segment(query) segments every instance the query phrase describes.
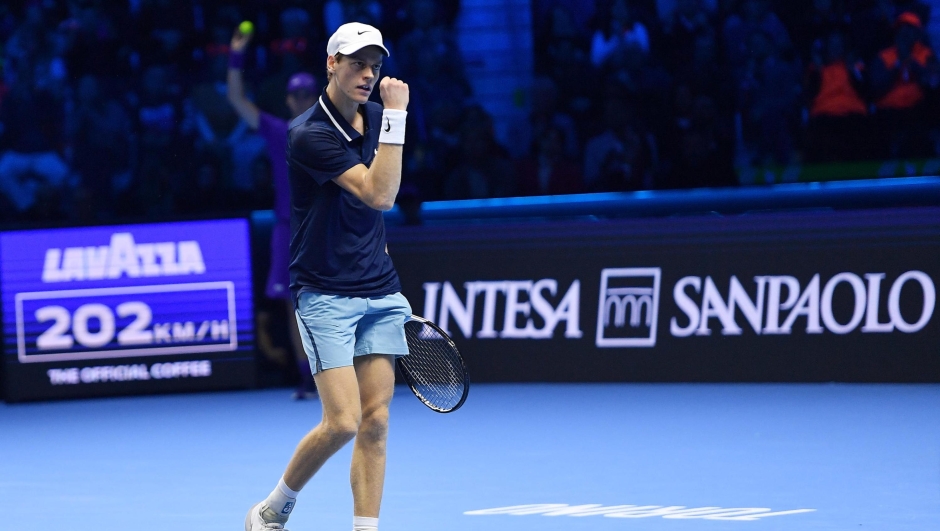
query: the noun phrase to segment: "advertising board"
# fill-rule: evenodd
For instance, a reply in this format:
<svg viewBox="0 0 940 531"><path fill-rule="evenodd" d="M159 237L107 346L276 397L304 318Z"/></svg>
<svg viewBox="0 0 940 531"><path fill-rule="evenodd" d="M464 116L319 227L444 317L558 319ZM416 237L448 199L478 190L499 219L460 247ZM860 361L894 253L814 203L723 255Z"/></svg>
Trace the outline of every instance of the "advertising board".
<svg viewBox="0 0 940 531"><path fill-rule="evenodd" d="M223 220L0 232L0 288L2 295L6 395L10 401L119 394L248 387L254 379L254 342L251 278L247 220L238 219Z"/></svg>
<svg viewBox="0 0 940 531"><path fill-rule="evenodd" d="M390 231L389 248L414 311L447 329L464 354L475 381L843 381L940 382L940 318L937 314L937 286L940 281L940 209L912 208L862 211L791 212L724 217L710 216L630 220L578 221L399 228Z"/></svg>

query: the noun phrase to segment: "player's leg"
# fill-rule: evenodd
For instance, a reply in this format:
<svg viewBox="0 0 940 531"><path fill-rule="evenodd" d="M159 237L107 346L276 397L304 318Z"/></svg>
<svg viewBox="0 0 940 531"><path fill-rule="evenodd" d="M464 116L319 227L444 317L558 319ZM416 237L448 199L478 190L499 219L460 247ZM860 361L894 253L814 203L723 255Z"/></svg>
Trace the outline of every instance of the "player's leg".
<svg viewBox="0 0 940 531"><path fill-rule="evenodd" d="M384 484L386 459L386 446L388 429L389 407L394 390L394 357L387 355L369 355L356 357L354 362L362 411L362 416L354 444L351 467L350 478L354 502L354 515L360 517L378 518Z"/></svg>
<svg viewBox="0 0 940 531"><path fill-rule="evenodd" d="M304 293L298 299L295 315L300 330L304 350L309 356L311 365L316 372L314 378L320 391L323 412L321 422L300 442L285 472L284 481L294 490L300 490L327 459L356 435L361 418L360 395L356 372L353 366L356 327L368 307L363 299Z"/></svg>
<svg viewBox="0 0 940 531"><path fill-rule="evenodd" d="M278 485L265 500L252 508L246 521L246 531L269 530L268 523L284 524L293 508L297 495L324 462L356 435L361 418L358 383L353 363L355 336L358 322L367 308L363 299L304 293L297 298L295 319L300 329L303 346L310 360L320 392L323 414L321 421L298 445Z"/></svg>
<svg viewBox="0 0 940 531"><path fill-rule="evenodd" d="M249 513L246 523L246 531L256 531L266 529L266 523L285 524L291 514L299 492L330 457L356 436L361 418L358 383L355 369L350 366L322 370L315 376L320 395L323 412L321 422L300 441L278 485L264 501L254 507Z"/></svg>
<svg viewBox="0 0 940 531"><path fill-rule="evenodd" d="M389 407L394 391L394 356L407 355L408 349L404 331L404 321L411 313L410 305L400 293L368 300L368 306L365 314L359 321L356 332L355 365L362 408L362 419L354 446L350 477L354 501L354 521L355 531L365 530L374 531L377 527L385 476L386 446L388 427Z"/></svg>
<svg viewBox="0 0 940 531"><path fill-rule="evenodd" d="M300 491L313 476L330 457L356 436L359 430L362 414L356 369L347 366L323 371L314 376L320 393L323 412L321 422L302 439L288 465L284 475L285 482L293 489Z"/></svg>

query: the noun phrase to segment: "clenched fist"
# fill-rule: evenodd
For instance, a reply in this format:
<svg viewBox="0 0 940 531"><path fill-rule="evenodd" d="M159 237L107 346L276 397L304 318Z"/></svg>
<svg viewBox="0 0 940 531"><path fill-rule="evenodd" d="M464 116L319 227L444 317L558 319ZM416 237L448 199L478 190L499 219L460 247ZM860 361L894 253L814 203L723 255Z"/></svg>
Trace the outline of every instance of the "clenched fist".
<svg viewBox="0 0 940 531"><path fill-rule="evenodd" d="M395 78L385 77L380 82L380 95L383 102L383 106L388 109L406 110L409 102L409 88L407 84L402 81Z"/></svg>

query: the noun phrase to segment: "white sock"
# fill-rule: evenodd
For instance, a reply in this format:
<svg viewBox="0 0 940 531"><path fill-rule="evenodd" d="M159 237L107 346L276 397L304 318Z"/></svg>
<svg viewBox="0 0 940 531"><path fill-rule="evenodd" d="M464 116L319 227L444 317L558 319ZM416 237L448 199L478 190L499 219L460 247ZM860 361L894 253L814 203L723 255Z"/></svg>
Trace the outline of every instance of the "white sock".
<svg viewBox="0 0 940 531"><path fill-rule="evenodd" d="M354 516L353 523L353 531L378 531L378 518Z"/></svg>
<svg viewBox="0 0 940 531"><path fill-rule="evenodd" d="M262 512L262 516L264 520L270 523L285 523L288 519L291 512L295 505L299 492L291 489L287 486L282 476L277 486L265 500L265 508Z"/></svg>

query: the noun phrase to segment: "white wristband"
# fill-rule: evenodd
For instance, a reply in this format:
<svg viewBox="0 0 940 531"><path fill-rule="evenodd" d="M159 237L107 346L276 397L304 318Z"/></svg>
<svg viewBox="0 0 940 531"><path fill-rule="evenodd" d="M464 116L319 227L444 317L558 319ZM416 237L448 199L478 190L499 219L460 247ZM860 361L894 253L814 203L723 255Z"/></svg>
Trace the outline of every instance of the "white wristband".
<svg viewBox="0 0 940 531"><path fill-rule="evenodd" d="M404 144L407 111L392 109L384 109L382 118L381 129L379 140L380 143L400 145Z"/></svg>

